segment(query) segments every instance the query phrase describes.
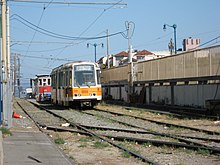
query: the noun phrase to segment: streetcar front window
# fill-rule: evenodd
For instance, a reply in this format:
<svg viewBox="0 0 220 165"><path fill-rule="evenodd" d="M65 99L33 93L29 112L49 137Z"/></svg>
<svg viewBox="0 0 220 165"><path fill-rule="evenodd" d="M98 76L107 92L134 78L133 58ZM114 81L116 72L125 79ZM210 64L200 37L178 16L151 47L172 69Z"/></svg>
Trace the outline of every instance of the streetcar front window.
<svg viewBox="0 0 220 165"><path fill-rule="evenodd" d="M95 82L95 77L94 66L92 65L76 65L78 66L74 66L74 87L81 87L88 86L88 87L96 85Z"/></svg>

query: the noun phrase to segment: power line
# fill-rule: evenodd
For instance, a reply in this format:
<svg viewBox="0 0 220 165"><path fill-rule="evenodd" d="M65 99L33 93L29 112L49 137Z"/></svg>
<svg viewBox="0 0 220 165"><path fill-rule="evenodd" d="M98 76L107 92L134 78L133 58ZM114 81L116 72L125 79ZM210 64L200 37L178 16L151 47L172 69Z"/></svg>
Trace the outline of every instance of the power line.
<svg viewBox="0 0 220 165"><path fill-rule="evenodd" d="M95 37L76 37L64 35L52 32L38 26L33 24L22 17L16 14L15 14L11 16L11 20L12 19L16 20L28 27L31 28L31 29L48 36L60 39L71 40L92 40L106 38L107 36L107 35ZM123 31L122 31L114 33L109 35L109 37L114 36L119 34L123 35L123 33L127 30ZM14 18L12 17L16 16L19 18ZM34 27L36 28L33 28Z"/></svg>
<svg viewBox="0 0 220 165"><path fill-rule="evenodd" d="M25 55L21 55L19 54L18 56L31 58L40 59L48 60L59 61L67 61L68 62L73 61L73 60L61 58L45 57L33 56Z"/></svg>
<svg viewBox="0 0 220 165"><path fill-rule="evenodd" d="M41 14L41 16L39 22L38 23L38 27L37 25L33 36L28 46L26 53L27 54L30 48L31 44L35 37L37 30L38 29L43 16L45 9L46 8L44 8Z"/></svg>
<svg viewBox="0 0 220 165"><path fill-rule="evenodd" d="M78 5L115 5L115 4L123 6L127 6L127 3L123 3L107 2L71 2L55 1L53 2L49 1L29 0L7 0L13 2L18 2L33 3L37 3L50 4L65 5L77 4Z"/></svg>
<svg viewBox="0 0 220 165"><path fill-rule="evenodd" d="M198 46L192 49L189 50L194 50L198 48L208 44L218 39L219 37L220 39L220 36L216 37Z"/></svg>
<svg viewBox="0 0 220 165"><path fill-rule="evenodd" d="M82 36L87 30L88 32L88 28L89 30L92 26L93 25L97 22L100 17L107 11L114 7L114 6L118 4L123 0L121 0L119 1L108 8L103 10L101 14L87 27L79 36Z"/></svg>

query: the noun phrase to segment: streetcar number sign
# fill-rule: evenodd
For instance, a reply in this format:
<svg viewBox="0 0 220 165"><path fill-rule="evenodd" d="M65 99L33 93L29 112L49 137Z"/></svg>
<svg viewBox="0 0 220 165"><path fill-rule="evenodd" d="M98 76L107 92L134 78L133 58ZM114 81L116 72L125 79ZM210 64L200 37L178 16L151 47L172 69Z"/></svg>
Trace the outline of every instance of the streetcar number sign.
<svg viewBox="0 0 220 165"><path fill-rule="evenodd" d="M93 70L93 66L91 65L77 65L79 66L75 66L75 71L85 71L85 70L89 71Z"/></svg>

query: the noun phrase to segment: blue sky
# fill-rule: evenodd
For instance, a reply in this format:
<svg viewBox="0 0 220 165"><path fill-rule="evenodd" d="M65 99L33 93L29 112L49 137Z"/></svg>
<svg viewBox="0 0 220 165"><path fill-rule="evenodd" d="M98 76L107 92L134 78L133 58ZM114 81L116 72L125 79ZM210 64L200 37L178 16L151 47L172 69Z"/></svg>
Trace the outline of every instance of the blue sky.
<svg viewBox="0 0 220 165"><path fill-rule="evenodd" d="M11 2L7 3L10 8L10 26L11 48L11 53L16 53L20 55L21 63L22 83L27 82L37 74L50 74L51 69L66 62L65 59L73 60L94 61L94 46L87 47L87 43L96 44L104 43L104 48L97 46L97 59L106 55L106 38L91 40L75 40L59 39L37 32L36 27L32 26L33 29L27 27L28 23L23 20L25 20L45 30L62 35L76 37L90 37L105 36L107 28L110 34L121 32L126 30L125 21L133 22L135 26L132 38L132 45L134 49L141 50L145 49L149 51L167 50L169 41L173 36L173 29L168 27L166 31L163 30L163 23L171 25L177 24L177 48L182 48L182 42L184 38L192 37L201 39L201 44L205 43L220 35L220 0L127 0L122 0L123 3L127 3L127 7L123 8L102 5L62 5L35 3ZM120 34L110 37L110 53L115 54L127 50L128 41ZM81 0L73 2L119 2L119 0ZM219 44L219 39L211 43L203 46L207 47L215 44ZM72 0L54 0L53 2L58 1L69 2ZM58 58L61 60L56 60Z"/></svg>

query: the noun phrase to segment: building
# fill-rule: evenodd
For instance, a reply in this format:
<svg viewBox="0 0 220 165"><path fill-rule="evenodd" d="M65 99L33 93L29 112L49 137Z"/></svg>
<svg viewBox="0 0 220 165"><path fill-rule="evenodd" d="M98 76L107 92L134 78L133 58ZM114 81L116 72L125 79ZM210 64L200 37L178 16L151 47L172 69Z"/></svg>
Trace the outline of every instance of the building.
<svg viewBox="0 0 220 165"><path fill-rule="evenodd" d="M136 52L133 56L133 58L137 60L138 61L142 61L149 60L157 58L157 56L153 53L146 50L141 50L143 51L136 51Z"/></svg>
<svg viewBox="0 0 220 165"><path fill-rule="evenodd" d="M139 50L134 50L132 53L132 61L134 62L145 61L160 58L165 57L170 55L170 52L168 51L159 51L151 52L144 49L145 50L137 51ZM122 51L114 55L109 55L109 61L110 67L114 66L116 67L118 66L127 64L129 59L129 53L125 51ZM105 68L107 67L107 57L102 57L97 61L100 67Z"/></svg>
<svg viewBox="0 0 220 165"><path fill-rule="evenodd" d="M183 42L183 51L188 51L198 48L200 45L200 39L194 39L190 37L188 39L184 39Z"/></svg>

